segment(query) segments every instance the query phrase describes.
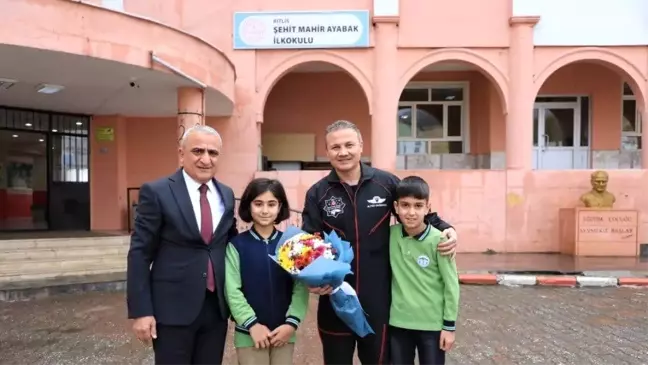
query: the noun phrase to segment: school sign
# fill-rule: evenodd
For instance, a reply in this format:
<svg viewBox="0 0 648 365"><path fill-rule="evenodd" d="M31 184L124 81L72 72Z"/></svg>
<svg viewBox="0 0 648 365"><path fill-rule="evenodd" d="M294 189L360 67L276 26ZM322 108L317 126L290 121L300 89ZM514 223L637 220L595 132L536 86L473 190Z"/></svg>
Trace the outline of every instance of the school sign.
<svg viewBox="0 0 648 365"><path fill-rule="evenodd" d="M362 48L369 47L369 11L361 10L357 11L320 11L298 12L234 12L233 49L267 49L326 48Z"/></svg>

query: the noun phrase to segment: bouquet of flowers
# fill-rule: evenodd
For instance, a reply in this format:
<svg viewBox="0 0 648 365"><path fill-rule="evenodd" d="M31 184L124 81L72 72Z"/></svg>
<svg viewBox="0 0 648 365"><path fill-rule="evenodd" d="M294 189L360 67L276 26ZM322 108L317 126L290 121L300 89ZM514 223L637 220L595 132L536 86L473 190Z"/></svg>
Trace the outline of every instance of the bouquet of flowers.
<svg viewBox="0 0 648 365"><path fill-rule="evenodd" d="M334 232L322 238L318 235L309 234L294 226L288 226L277 245L275 255L269 256L297 280L304 282L307 286L316 287L328 285L335 288L330 297L333 309L341 320L361 338L374 333L368 323L364 312L355 291L344 279L347 274L352 273L350 264L354 256L350 243L343 240Z"/></svg>
<svg viewBox="0 0 648 365"><path fill-rule="evenodd" d="M325 242L317 235L305 233L301 233L283 242L278 248L276 257L280 266L285 270L294 275L298 274L319 257L323 257L330 260L335 260L335 255L336 251L331 244Z"/></svg>

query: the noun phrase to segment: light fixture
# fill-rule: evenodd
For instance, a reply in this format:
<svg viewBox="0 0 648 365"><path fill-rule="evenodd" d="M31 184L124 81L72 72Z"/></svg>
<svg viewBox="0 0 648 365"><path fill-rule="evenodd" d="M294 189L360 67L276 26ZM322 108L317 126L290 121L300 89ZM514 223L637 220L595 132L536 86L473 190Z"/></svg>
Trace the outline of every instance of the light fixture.
<svg viewBox="0 0 648 365"><path fill-rule="evenodd" d="M14 138L18 138L18 136L19 135L15 134L11 136Z"/></svg>
<svg viewBox="0 0 648 365"><path fill-rule="evenodd" d="M37 141L41 142L44 142L44 139L40 139Z"/></svg>
<svg viewBox="0 0 648 365"><path fill-rule="evenodd" d="M0 91L4 90L8 90L10 88L16 83L17 83L17 80L10 79L0 78Z"/></svg>
<svg viewBox="0 0 648 365"><path fill-rule="evenodd" d="M41 84L36 87L37 92L45 94L53 94L58 92L64 89L64 86L57 85L51 84Z"/></svg>
<svg viewBox="0 0 648 365"><path fill-rule="evenodd" d="M84 124L80 121L77 121L76 124L78 126L80 126Z"/></svg>
<svg viewBox="0 0 648 365"><path fill-rule="evenodd" d="M28 127L32 127L32 123L25 123L25 126Z"/></svg>
<svg viewBox="0 0 648 365"><path fill-rule="evenodd" d="M55 129L50 130L55 133L58 132L58 131L59 130Z"/></svg>

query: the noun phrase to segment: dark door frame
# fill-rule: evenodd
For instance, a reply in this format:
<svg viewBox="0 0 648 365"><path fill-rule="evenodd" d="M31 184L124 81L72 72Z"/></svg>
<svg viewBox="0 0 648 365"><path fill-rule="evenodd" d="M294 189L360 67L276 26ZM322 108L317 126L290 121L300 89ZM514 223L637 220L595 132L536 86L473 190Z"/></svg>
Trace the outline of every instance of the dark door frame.
<svg viewBox="0 0 648 365"><path fill-rule="evenodd" d="M90 115L67 113L35 109L21 108L5 106L0 105L0 131L8 131L12 132L40 134L45 136L46 151L45 155L46 161L46 170L47 188L46 195L47 203L45 209L45 220L47 224L47 228L43 229L34 228L30 229L0 230L0 232L23 232L52 231L51 224L50 205L51 197L50 197L53 180L53 175L52 171L53 165L52 142L53 137L58 136L65 136L86 138L87 142L87 160L88 178L87 185L91 184L90 166L91 162L91 148L90 131L92 120ZM84 129L78 128L79 133L59 132L58 123L53 122L55 116L61 117L78 118L82 118L86 123ZM38 124L34 118L30 119L33 122L31 127L26 127L25 123L27 120L23 114L22 118L14 119L10 121L7 112L15 112L32 113L46 116L45 124L38 120ZM85 230L90 230L89 223ZM91 194L88 199L91 205ZM51 131L54 129L58 130L55 132ZM90 210L87 215L91 215ZM87 222L91 222L90 218Z"/></svg>

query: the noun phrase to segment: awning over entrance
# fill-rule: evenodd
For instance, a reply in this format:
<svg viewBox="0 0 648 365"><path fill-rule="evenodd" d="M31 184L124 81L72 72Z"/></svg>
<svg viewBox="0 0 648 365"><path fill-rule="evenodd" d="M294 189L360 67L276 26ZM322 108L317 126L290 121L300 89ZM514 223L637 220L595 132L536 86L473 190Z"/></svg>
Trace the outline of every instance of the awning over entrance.
<svg viewBox="0 0 648 365"><path fill-rule="evenodd" d="M145 116L175 115L177 111L177 87L198 87L197 81L205 87L207 116L231 116L234 102L234 84L236 76L233 64L222 52L194 36L149 20L83 3L59 0L28 0L20 1L0 0L0 7L12 15L3 26L11 32L0 32L0 80L0 101L0 105L89 114L115 114ZM64 89L50 94L44 92L53 91L61 85ZM174 73L167 65L188 77ZM153 53L158 61L162 60L167 66L153 60Z"/></svg>

